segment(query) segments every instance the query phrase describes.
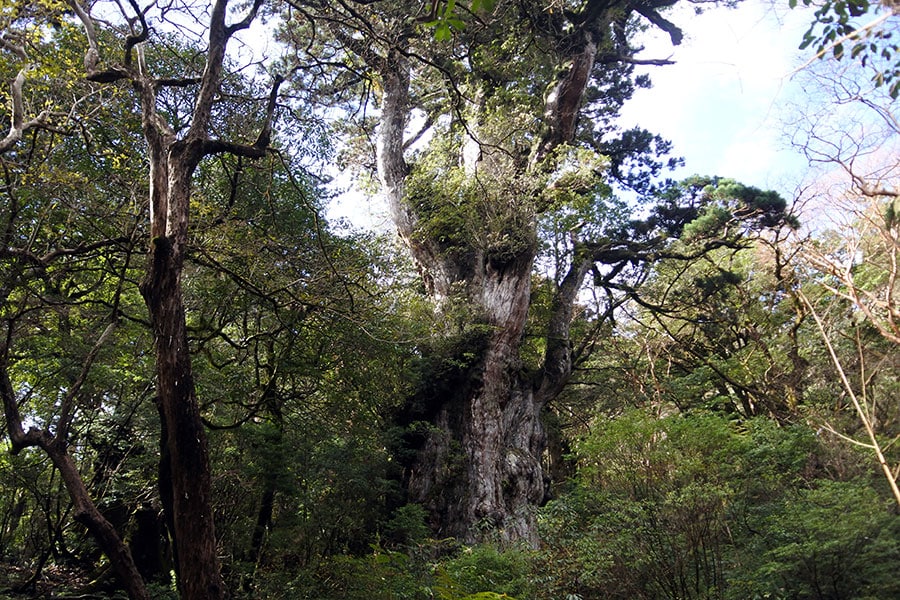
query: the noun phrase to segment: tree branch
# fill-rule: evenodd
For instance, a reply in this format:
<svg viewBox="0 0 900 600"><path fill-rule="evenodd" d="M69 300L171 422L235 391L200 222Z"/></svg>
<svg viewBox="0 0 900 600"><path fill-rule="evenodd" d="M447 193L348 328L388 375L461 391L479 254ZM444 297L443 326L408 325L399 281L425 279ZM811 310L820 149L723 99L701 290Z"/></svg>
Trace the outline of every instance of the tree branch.
<svg viewBox="0 0 900 600"><path fill-rule="evenodd" d="M59 448L64 448L67 443L69 430L74 412L74 401L86 381L92 366L102 346L115 330L117 323L114 319L101 334L83 361L82 369L78 377L70 386L68 391L61 404L60 415L57 424L57 430L51 442Z"/></svg>
<svg viewBox="0 0 900 600"><path fill-rule="evenodd" d="M202 150L202 154L205 156L222 153L227 153L246 158L263 158L266 154L266 146L252 145L216 139L203 141Z"/></svg>
<svg viewBox="0 0 900 600"><path fill-rule="evenodd" d="M272 123L274 118L274 112L277 105L277 99L280 86L284 81L284 77L279 74L274 77L273 85L269 95L263 125L255 142L251 145L215 139L205 140L202 146L202 155L209 155L226 152L238 156L248 158L261 158L265 156L271 140Z"/></svg>
<svg viewBox="0 0 900 600"><path fill-rule="evenodd" d="M547 344L539 388L535 395L535 402L541 405L556 397L571 375L573 363L572 347L569 335L577 295L592 263L591 257L577 243L571 264L552 300L551 314L546 333Z"/></svg>
<svg viewBox="0 0 900 600"><path fill-rule="evenodd" d="M23 61L28 61L28 56L19 40L20 36L11 34L9 32L0 33L0 48L10 51Z"/></svg>
<svg viewBox="0 0 900 600"><path fill-rule="evenodd" d="M254 0L254 2L244 19L227 27L226 30L226 34L229 38L238 31L248 28L255 19L262 4L263 4L263 0Z"/></svg>
<svg viewBox="0 0 900 600"><path fill-rule="evenodd" d="M182 78L159 78L152 81L155 87L187 87L201 83L202 79L198 77L184 77Z"/></svg>
<svg viewBox="0 0 900 600"><path fill-rule="evenodd" d="M147 40L149 35L149 29L143 12L137 4L136 0L129 0L129 3L136 14L142 29L136 34L129 35L126 39L124 47L124 63L127 68L131 66L132 60L132 49L138 44Z"/></svg>
<svg viewBox="0 0 900 600"><path fill-rule="evenodd" d="M683 39L683 33L679 27L664 18L653 8L645 6L637 5L633 9L643 16L654 25L669 34L671 40L674 45L680 45Z"/></svg>
<svg viewBox="0 0 900 600"><path fill-rule="evenodd" d="M31 129L45 125L50 113L46 109L33 119L26 121L24 115L23 88L25 81L25 74L28 69L27 66L20 70L11 85L11 106L10 129L5 138L0 141L0 154L5 153L21 140L24 133Z"/></svg>
<svg viewBox="0 0 900 600"><path fill-rule="evenodd" d="M51 439L49 433L33 427L26 432L23 427L22 420L14 390L7 371L7 352L5 346L0 349L3 355L0 361L0 394L2 398L7 426L7 432L9 436L11 445L11 454L16 455L23 449L27 447L38 446L48 443Z"/></svg>
<svg viewBox="0 0 900 600"><path fill-rule="evenodd" d="M878 462L887 479L898 506L900 506L900 488L883 453L871 420L867 416L856 395L839 358L828 336L823 323L813 305L802 291L798 289L796 294L806 307L816 323L820 336L837 371L845 391L848 395L866 432Z"/></svg>
<svg viewBox="0 0 900 600"><path fill-rule="evenodd" d="M266 108L264 122L260 132L253 146L259 148L266 148L270 145L272 124L277 103L279 89L285 78L280 74L276 74L272 86Z"/></svg>
<svg viewBox="0 0 900 600"><path fill-rule="evenodd" d="M84 58L84 64L85 72L89 75L93 74L97 69L100 59L99 46L97 40L97 32L92 19L77 0L69 0L69 4L73 11L81 22L87 38L89 46Z"/></svg>
<svg viewBox="0 0 900 600"><path fill-rule="evenodd" d="M676 61L669 59L640 59L621 54L604 54L597 57L596 62L603 64L625 63L640 66L663 66L676 64Z"/></svg>

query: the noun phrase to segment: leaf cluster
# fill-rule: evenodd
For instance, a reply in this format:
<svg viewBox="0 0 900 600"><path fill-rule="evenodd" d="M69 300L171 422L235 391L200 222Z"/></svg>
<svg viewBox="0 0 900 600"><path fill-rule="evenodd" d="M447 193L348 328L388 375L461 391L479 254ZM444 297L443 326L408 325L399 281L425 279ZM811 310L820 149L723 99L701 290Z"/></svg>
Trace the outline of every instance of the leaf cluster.
<svg viewBox="0 0 900 600"><path fill-rule="evenodd" d="M897 99L900 93L900 47L894 37L894 32L890 26L881 26L883 22L891 23L892 17L888 14L864 26L859 26L853 19L876 13L882 3L865 0L829 0L820 4L814 13L814 19L804 36L799 49L814 48L819 58L829 54L839 60L848 55L851 59L858 60L864 67L868 63L880 63L873 78L876 86L887 86L892 99ZM802 0L803 6L812 6L812 0ZM789 0L792 9L798 5L798 0ZM884 3L887 10L892 10L890 3Z"/></svg>

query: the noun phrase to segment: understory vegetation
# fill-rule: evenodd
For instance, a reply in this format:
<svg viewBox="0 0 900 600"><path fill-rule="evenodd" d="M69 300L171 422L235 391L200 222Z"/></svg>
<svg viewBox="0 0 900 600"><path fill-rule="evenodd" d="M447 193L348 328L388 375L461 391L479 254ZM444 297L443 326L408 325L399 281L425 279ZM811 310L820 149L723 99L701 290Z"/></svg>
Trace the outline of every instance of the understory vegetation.
<svg viewBox="0 0 900 600"><path fill-rule="evenodd" d="M665 179L680 163L670 143L647 131L619 129L617 112L650 78L636 66L664 68L668 60L644 58L636 35L655 27L680 44L683 32L662 16L670 1L566 2L529 0L406 3L392 1L155 3L0 0L0 118L11 127L0 143L0 490L0 598L414 600L886 600L900 597L900 123L897 112L896 15L877 16L889 3L823 2L804 43L825 57L802 72L809 96L786 127L810 161L809 182L789 195L713 175ZM326 217L329 202L348 180L387 199L392 227L362 231ZM253 47L246 29L261 21L278 51Z"/></svg>

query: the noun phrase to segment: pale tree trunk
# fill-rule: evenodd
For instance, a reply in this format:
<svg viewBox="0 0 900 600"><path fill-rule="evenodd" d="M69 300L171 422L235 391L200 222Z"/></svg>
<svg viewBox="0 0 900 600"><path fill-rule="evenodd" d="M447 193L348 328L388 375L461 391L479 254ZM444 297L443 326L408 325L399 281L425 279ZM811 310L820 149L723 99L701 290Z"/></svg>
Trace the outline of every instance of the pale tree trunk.
<svg viewBox="0 0 900 600"><path fill-rule="evenodd" d="M458 389L448 391L446 397L428 399L441 406L432 422L437 428L427 439L411 470L409 484L411 499L424 505L430 511L437 534L452 536L471 542L496 537L505 542L522 541L535 544L534 510L545 496L545 484L540 461L546 441L540 419L541 404L535 396L531 379L522 373L519 355L519 347L528 309L532 256L526 256L512 264L496 270L488 266L481 280L482 290L479 298L472 298L487 315L490 332L474 351L480 356L466 375L466 382Z"/></svg>

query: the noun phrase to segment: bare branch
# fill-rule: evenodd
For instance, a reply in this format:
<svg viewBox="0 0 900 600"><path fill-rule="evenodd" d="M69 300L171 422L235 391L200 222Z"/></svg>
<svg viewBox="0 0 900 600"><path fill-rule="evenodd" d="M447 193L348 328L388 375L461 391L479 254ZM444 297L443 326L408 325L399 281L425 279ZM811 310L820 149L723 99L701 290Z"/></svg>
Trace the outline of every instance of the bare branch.
<svg viewBox="0 0 900 600"><path fill-rule="evenodd" d="M551 315L546 334L547 341L539 390L535 395L535 401L543 404L557 396L571 375L573 363L572 347L569 335L577 295L592 263L591 257L585 252L579 252L576 245L575 256L552 301Z"/></svg>
<svg viewBox="0 0 900 600"><path fill-rule="evenodd" d="M198 77L185 77L183 78L161 78L155 79L153 83L157 87L189 87L201 83L202 79Z"/></svg>
<svg viewBox="0 0 900 600"><path fill-rule="evenodd" d="M129 3L136 14L141 27L140 31L136 34L129 35L126 40L124 48L124 63L126 67L130 67L132 62L132 49L138 44L147 40L149 35L149 29L146 22L145 17L143 12L137 4L136 0L129 0Z"/></svg>
<svg viewBox="0 0 900 600"><path fill-rule="evenodd" d="M813 305L799 288L796 293L798 297L806 307L816 323L821 339L827 350L837 371L845 391L853 404L859 418L865 429L878 462L888 481L896 501L900 506L900 488L890 466L885 457L875 433L873 425L858 399L848 378L841 362L829 338L822 321Z"/></svg>
<svg viewBox="0 0 900 600"><path fill-rule="evenodd" d="M258 148L265 148L269 146L271 139L271 131L274 114L277 103L279 89L285 78L280 74L276 74L272 86L267 104L263 126L256 141L253 145Z"/></svg>
<svg viewBox="0 0 900 600"><path fill-rule="evenodd" d="M12 454L17 454L26 447L39 446L49 442L50 434L32 426L26 433L23 427L21 415L15 393L7 371L7 350L5 344L0 347L1 354L0 358L0 394L2 398L7 426L7 432L10 438Z"/></svg>
<svg viewBox="0 0 900 600"><path fill-rule="evenodd" d="M255 0L248 15L240 22L231 26L226 26L225 22L228 0L216 0L212 8L209 29L209 47L207 52L206 65L201 80L200 88L195 102L192 122L188 136L196 140L201 140L206 138L215 98L219 91L222 74L227 43L234 33L249 26L252 21L256 16L263 0Z"/></svg>
<svg viewBox="0 0 900 600"><path fill-rule="evenodd" d="M683 39L683 33L679 27L664 18L655 10L651 8L637 5L635 10L656 26L664 31L669 35L673 45L679 45Z"/></svg>
<svg viewBox="0 0 900 600"><path fill-rule="evenodd" d="M202 146L202 154L205 156L222 153L227 153L246 158L263 158L266 154L266 146L251 145L232 142L225 140L212 139L204 142Z"/></svg>
<svg viewBox="0 0 900 600"><path fill-rule="evenodd" d="M228 27L226 29L227 36L230 37L238 31L248 28L255 19L264 0L255 0L248 14L239 22L235 23Z"/></svg>
<svg viewBox="0 0 900 600"><path fill-rule="evenodd" d="M0 34L0 48L10 51L23 61L28 61L28 56L23 47L16 39L10 39L14 37L8 32ZM20 36L14 36L17 38Z"/></svg>
<svg viewBox="0 0 900 600"><path fill-rule="evenodd" d="M604 54L597 57L596 62L603 64L608 64L623 63L641 66L663 66L676 64L676 61L669 59L640 59L633 57L620 54Z"/></svg>
<svg viewBox="0 0 900 600"><path fill-rule="evenodd" d="M274 77L273 85L269 95L263 125L255 142L251 145L215 139L204 141L202 151L203 155L208 155L226 152L238 156L248 158L261 158L265 156L271 140L271 132L275 109L277 105L277 99L280 86L284 81L284 77L279 74Z"/></svg>
<svg viewBox="0 0 900 600"><path fill-rule="evenodd" d="M828 422L824 422L823 428L834 435L850 443L867 449L874 450L875 447L871 444L859 441L851 437L846 435L839 432L835 429Z"/></svg>

